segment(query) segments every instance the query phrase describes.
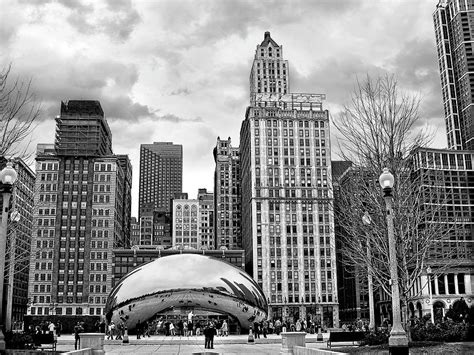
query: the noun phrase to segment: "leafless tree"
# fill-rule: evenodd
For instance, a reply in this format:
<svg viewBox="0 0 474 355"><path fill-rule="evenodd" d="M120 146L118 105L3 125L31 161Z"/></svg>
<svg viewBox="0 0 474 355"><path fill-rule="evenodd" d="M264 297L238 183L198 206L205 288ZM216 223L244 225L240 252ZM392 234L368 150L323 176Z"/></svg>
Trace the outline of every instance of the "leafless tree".
<svg viewBox="0 0 474 355"><path fill-rule="evenodd" d="M388 75L374 79L368 76L363 82L358 81L350 102L339 116L334 119L334 125L341 136L339 140L342 158L353 163L352 168L340 179L335 213L341 232L337 234L342 240L344 261L346 266L360 270L369 270L377 287L391 298L389 255L385 205L378 179L384 167L388 167L395 178L395 185L393 191L393 211L400 293L405 306L410 299L420 293L421 289L414 293L416 283L422 273L426 272L426 263L429 258L435 259L441 257L445 260L452 260L445 249L435 247L440 243L448 239L453 227L442 207L445 197L435 186L428 189L420 183L421 176L414 173L412 166L412 152L418 147L426 146L432 138L428 131L416 129L420 119L419 109L420 99L400 92L394 76ZM436 269L440 273L452 264L448 261ZM362 218L366 212L370 217L370 222L365 224ZM451 249L450 253L457 253Z"/></svg>
<svg viewBox="0 0 474 355"><path fill-rule="evenodd" d="M0 156L20 157L24 159L28 158L27 151L31 134L41 114L41 105L37 103L36 98L31 89L31 79L25 82L19 78L11 79L11 64L0 72Z"/></svg>

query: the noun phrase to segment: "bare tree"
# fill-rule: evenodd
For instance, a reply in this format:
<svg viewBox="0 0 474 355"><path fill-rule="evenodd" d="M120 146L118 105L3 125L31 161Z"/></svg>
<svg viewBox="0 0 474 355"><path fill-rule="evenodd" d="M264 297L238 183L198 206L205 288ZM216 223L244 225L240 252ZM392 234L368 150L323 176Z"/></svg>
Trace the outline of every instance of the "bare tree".
<svg viewBox="0 0 474 355"><path fill-rule="evenodd" d="M41 113L41 105L37 103L36 98L31 89L31 79L27 81L23 81L19 78L11 79L11 64L0 73L0 156L4 157L9 156L27 158L27 150L29 137Z"/></svg>
<svg viewBox="0 0 474 355"><path fill-rule="evenodd" d="M384 167L388 167L395 178L393 211L400 293L405 306L409 300L422 291L416 285L421 274L425 272L427 260L441 257L445 260L451 260L451 255L447 255L446 249L435 247L440 243L448 239L453 226L442 206L446 198L435 186L428 189L420 183L422 176L414 172L412 166L412 153L418 147L426 146L431 140L430 133L416 128L420 120L419 107L420 98L401 93L394 77L388 75L374 79L368 76L364 82L358 81L350 102L339 116L334 119L334 125L340 134L341 155L344 160L352 161L353 165L340 180L335 215L342 231L339 235L342 241L345 266L369 271L377 287L389 297L391 297L389 258L385 205L378 179ZM448 261L438 267L436 272L441 272L453 264ZM370 215L370 225L364 224L363 217L366 212ZM448 253L456 254L456 250L452 250Z"/></svg>

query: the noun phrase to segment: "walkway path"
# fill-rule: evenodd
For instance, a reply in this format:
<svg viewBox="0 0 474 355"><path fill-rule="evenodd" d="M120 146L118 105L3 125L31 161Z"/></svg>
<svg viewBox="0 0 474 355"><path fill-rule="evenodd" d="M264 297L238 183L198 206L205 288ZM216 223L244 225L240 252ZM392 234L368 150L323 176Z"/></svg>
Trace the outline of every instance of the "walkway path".
<svg viewBox="0 0 474 355"><path fill-rule="evenodd" d="M129 337L130 344L124 344L119 340L105 340L105 344L104 349L107 354L131 354L135 355L150 354L191 354L195 353L222 354L278 354L281 349L281 336L271 334L266 338L257 339L252 343L248 343L248 335L233 335L226 337L215 337L214 344L214 349L204 349L204 336L181 337L177 336L167 336L155 335L137 340L135 335ZM74 349L74 339L73 335L66 334L58 338L57 351L68 351ZM307 334L306 341L308 347L326 347L326 342L316 342L316 334ZM323 333L324 338L327 339L328 335Z"/></svg>

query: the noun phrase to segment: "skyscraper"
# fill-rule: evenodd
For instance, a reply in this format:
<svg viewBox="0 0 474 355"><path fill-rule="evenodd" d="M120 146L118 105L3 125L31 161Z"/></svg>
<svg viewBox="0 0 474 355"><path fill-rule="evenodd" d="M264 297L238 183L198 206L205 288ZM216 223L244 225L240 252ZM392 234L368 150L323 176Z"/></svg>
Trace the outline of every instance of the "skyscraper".
<svg viewBox="0 0 474 355"><path fill-rule="evenodd" d="M170 142L155 142L152 144L142 144L140 148L140 165L139 188L139 218L141 215L141 211L150 203L154 204L154 209L158 209L166 211L170 211L171 205L171 201L175 193L182 193L183 158L182 145L177 145Z"/></svg>
<svg viewBox="0 0 474 355"><path fill-rule="evenodd" d="M109 126L105 119L104 113L98 101L80 100L71 100L67 102L61 102L61 115L56 117L56 121L57 127L56 131L55 150L57 155L100 156L112 154L112 137Z"/></svg>
<svg viewBox="0 0 474 355"><path fill-rule="evenodd" d="M5 276L0 282L4 282L3 289L5 292L3 307L4 307L3 314L5 318L5 326L7 330L10 330L13 323L17 321L23 321L23 317L26 313L28 300L28 277L30 258L32 225L33 215L33 200L34 192L35 174L22 159L16 158L12 160L13 166L18 175L17 180L14 185L10 202L11 207L10 212L10 223L8 224L7 237ZM0 157L0 171L4 168L7 162L3 157ZM3 205L3 197L0 193L0 205ZM16 213L17 219L11 217Z"/></svg>
<svg viewBox="0 0 474 355"><path fill-rule="evenodd" d="M418 181L424 193L420 194L420 202L437 217L426 218L425 225L433 224L438 225L440 238L428 249L426 264L432 266L433 276L423 272L410 292L408 306L411 316L420 317L424 314L429 314L432 307L435 319L442 319L450 304L462 297L469 301L474 295L473 282L474 252L474 151L466 151L426 148L418 148L412 152L412 176L414 181ZM428 281L431 285L427 286Z"/></svg>
<svg viewBox="0 0 474 355"><path fill-rule="evenodd" d="M282 57L281 47L266 32L264 40L257 48L250 81L251 105L247 110L240 134L240 145L242 197L242 232L243 246L246 251L247 270L263 289L268 299L272 318L296 319L310 317L329 326L338 326L338 308L336 278L334 219L332 207L333 194L332 190L328 110L323 110L322 101L325 95L288 93L288 64ZM255 81L255 71L262 76Z"/></svg>
<svg viewBox="0 0 474 355"><path fill-rule="evenodd" d="M470 0L440 0L433 15L434 20L442 90L448 142L448 148L460 150L474 150L474 26L474 18L471 14L474 9L474 2Z"/></svg>
<svg viewBox="0 0 474 355"><path fill-rule="evenodd" d="M112 155L110 131L99 101L70 101L61 103L61 115L56 118L57 128L55 150L47 145L39 145L37 153L33 227L29 282L30 307L28 315L102 315L107 296L112 286L112 248L129 246L130 230L131 166L127 155Z"/></svg>
<svg viewBox="0 0 474 355"><path fill-rule="evenodd" d="M216 165L215 167L214 182L215 237L216 248L224 246L230 249L240 249L242 246L241 233L241 200L240 177L240 156L238 147L232 147L230 137L226 140L221 140L218 136L216 146L213 152Z"/></svg>
<svg viewBox="0 0 474 355"><path fill-rule="evenodd" d="M283 59L283 48L276 43L270 36L270 32L265 32L263 42L259 45L257 47L250 75L250 97L251 105L255 104L256 94L263 93L272 93L285 94L289 93L289 70L288 61Z"/></svg>

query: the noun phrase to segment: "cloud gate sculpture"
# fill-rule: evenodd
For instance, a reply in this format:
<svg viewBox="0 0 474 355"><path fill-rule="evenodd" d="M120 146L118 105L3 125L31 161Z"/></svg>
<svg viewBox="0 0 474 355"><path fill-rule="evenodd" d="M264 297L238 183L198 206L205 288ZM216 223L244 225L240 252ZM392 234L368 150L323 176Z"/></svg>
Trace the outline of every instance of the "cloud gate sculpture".
<svg viewBox="0 0 474 355"><path fill-rule="evenodd" d="M242 270L226 262L199 254L178 254L159 258L137 268L121 279L111 292L107 300L106 309L107 320L115 323L124 322L128 329L134 329L137 323L146 321L157 314L178 308L190 310L196 309L230 315L237 319L242 329L248 329L253 321L262 321L266 316L267 304L264 294L254 280Z"/></svg>

